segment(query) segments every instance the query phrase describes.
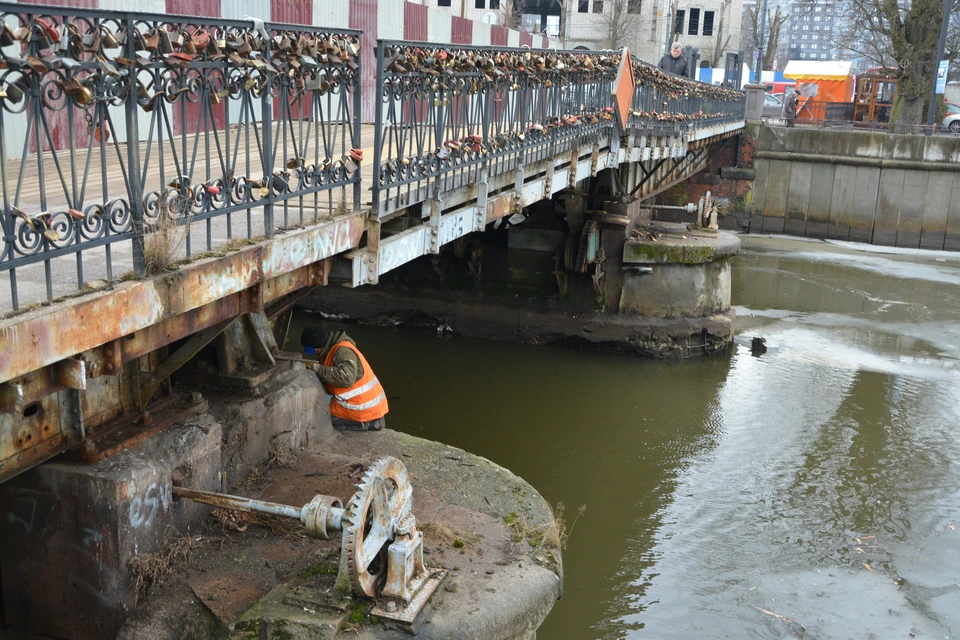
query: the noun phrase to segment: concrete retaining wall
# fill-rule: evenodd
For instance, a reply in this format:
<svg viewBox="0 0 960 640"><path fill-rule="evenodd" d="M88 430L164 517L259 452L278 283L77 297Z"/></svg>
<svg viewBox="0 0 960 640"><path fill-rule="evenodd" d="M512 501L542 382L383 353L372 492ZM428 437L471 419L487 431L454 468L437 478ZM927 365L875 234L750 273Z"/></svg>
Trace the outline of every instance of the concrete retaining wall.
<svg viewBox="0 0 960 640"><path fill-rule="evenodd" d="M955 138L895 135L887 133L761 126L755 159L756 177L750 231L754 233L771 233L854 241L882 245L914 248L960 250L960 146Z"/></svg>

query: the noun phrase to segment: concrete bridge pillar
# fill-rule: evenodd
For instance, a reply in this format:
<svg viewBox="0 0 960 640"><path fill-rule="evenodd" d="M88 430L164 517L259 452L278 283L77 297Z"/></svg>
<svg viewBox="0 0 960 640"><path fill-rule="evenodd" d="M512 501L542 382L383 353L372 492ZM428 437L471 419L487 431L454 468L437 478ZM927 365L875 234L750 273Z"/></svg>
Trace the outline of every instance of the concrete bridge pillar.
<svg viewBox="0 0 960 640"><path fill-rule="evenodd" d="M207 386L200 411L149 438L91 464L60 459L41 465L0 485L0 566L2 573L4 615L8 626L25 637L94 638L115 637L142 596L143 569L137 566L156 551L162 540L186 535L210 512L207 506L173 498L172 485L211 491L230 490L248 476L252 470L284 450L296 451L313 445L332 432L325 392L315 374L296 363L291 370L269 370L269 380L244 396Z"/></svg>

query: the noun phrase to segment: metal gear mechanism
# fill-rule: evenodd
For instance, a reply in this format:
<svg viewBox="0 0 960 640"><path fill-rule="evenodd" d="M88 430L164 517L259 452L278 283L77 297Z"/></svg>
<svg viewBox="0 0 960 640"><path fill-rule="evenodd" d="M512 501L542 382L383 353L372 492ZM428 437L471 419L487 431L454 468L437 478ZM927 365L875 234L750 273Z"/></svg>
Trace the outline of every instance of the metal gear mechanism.
<svg viewBox="0 0 960 640"><path fill-rule="evenodd" d="M397 458L387 457L375 461L364 474L358 486L358 490L349 502L343 517L343 531L341 555L341 573L346 569L353 591L374 597L381 593L388 578L388 547L411 525L414 533L418 536L412 514L412 490L404 465ZM414 561L413 574L424 575L422 552Z"/></svg>
<svg viewBox="0 0 960 640"><path fill-rule="evenodd" d="M337 531L342 531L340 570L337 577L337 590L346 593L350 592L402 605L377 613L413 626L425 603L444 578L443 570L428 574L423 562L423 535L417 528L413 513L412 490L405 467L401 461L392 457L383 457L370 465L345 510L337 497L319 495L301 508L253 499L179 487L172 488L174 495L228 509L262 512L298 519L303 523L307 534L314 538L328 540Z"/></svg>

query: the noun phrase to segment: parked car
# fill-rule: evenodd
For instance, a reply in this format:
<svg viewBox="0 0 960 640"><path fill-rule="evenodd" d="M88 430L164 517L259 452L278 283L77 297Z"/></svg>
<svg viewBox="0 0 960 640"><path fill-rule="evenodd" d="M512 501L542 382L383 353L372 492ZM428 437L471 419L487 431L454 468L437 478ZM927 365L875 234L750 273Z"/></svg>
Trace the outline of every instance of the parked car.
<svg viewBox="0 0 960 640"><path fill-rule="evenodd" d="M762 109L762 117L781 118L782 103L781 98L774 94L766 93L764 95L764 101Z"/></svg>
<svg viewBox="0 0 960 640"><path fill-rule="evenodd" d="M960 112L948 114L943 120L941 126L953 133L960 133Z"/></svg>

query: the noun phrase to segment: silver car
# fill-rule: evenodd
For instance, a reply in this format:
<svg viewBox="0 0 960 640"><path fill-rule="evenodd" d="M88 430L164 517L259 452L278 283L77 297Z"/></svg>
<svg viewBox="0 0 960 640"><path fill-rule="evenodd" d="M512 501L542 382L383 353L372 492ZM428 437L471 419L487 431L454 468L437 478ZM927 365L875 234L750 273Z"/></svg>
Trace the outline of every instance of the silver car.
<svg viewBox="0 0 960 640"><path fill-rule="evenodd" d="M782 103L780 98L776 94L765 93L762 111L762 116L770 118L781 118Z"/></svg>
<svg viewBox="0 0 960 640"><path fill-rule="evenodd" d="M953 133L960 133L960 113L953 113L947 115L943 120L941 126Z"/></svg>

